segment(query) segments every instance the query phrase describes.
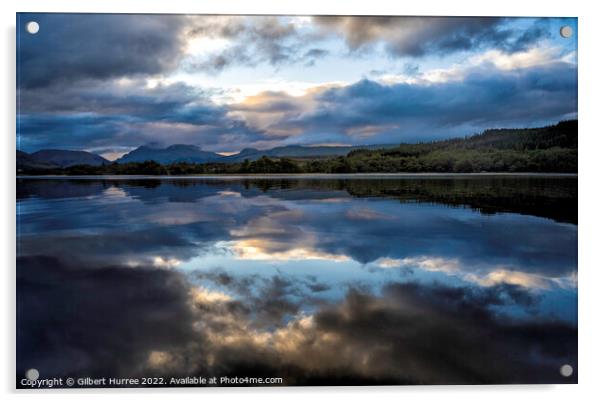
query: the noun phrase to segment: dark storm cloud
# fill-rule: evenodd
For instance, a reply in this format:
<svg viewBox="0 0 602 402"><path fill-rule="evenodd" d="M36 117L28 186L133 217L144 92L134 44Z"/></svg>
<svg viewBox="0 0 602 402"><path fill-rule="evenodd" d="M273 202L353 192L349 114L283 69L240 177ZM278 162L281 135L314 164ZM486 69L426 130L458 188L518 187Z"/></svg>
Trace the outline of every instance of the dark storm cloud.
<svg viewBox="0 0 602 402"><path fill-rule="evenodd" d="M169 71L177 66L180 59L185 37L186 17L173 15L80 14L27 14L19 14L19 34L18 81L19 87L42 87L58 83L65 85L81 79L105 79L125 76L157 74ZM40 31L35 35L30 35L25 32L25 24L31 20L36 20L40 25Z"/></svg>
<svg viewBox="0 0 602 402"><path fill-rule="evenodd" d="M398 57L405 56L416 57L435 54L441 56L461 50L476 50L484 48L496 48L511 52L521 50L547 36L549 32L542 27L538 20L523 34L517 37L513 29L506 25L507 19L492 17L406 17L384 16L351 17L347 16L321 16L312 18L320 26L327 31L333 31L343 36L352 51L365 50L368 45L381 42L385 44L385 48L390 54Z"/></svg>
<svg viewBox="0 0 602 402"><path fill-rule="evenodd" d="M488 128L498 127L533 126L553 123L572 116L576 113L577 91L576 66L558 61L547 65L506 71L487 65L471 69L460 79L424 84L409 84L403 83L387 85L366 79L342 88L332 88L316 94L313 100L317 103L312 112L298 113L287 120L275 123L271 128L281 130L300 130L304 133L294 140L300 143L310 143L327 138L331 141L351 140L360 143L384 143L425 140L477 133Z"/></svg>
<svg viewBox="0 0 602 402"><path fill-rule="evenodd" d="M164 84L148 87L145 80L130 80L123 82L113 80L108 82L83 81L74 86L58 86L51 88L27 88L20 91L21 107L18 129L20 136L20 148L26 151L36 150L41 148L90 149L125 147L134 147L145 144L170 145L174 143L184 143L202 145L217 144L228 139L236 139L244 143L259 139L260 135L241 120L228 116L229 108L214 103L209 99L214 90L201 90L182 83Z"/></svg>
<svg viewBox="0 0 602 402"><path fill-rule="evenodd" d="M59 149L70 149L77 150L91 148L95 146L110 143L110 139L117 133L121 132L128 124L134 122L133 118L126 116L108 116L89 114L24 114L19 116L18 123L18 148L25 151L33 151L46 148Z"/></svg>
<svg viewBox="0 0 602 402"><path fill-rule="evenodd" d="M142 79L121 81L117 80L97 81L84 81L75 86L54 86L52 90L26 89L20 91L21 109L22 113L92 113L106 115L129 115L148 118L156 116L158 121L167 116L174 116L184 108L195 106L199 107L204 106L213 113L218 113L218 108L210 109L208 98L214 92L195 88L180 82L169 84L158 84L153 87L148 87L146 80ZM199 119L203 118L206 113L199 113Z"/></svg>

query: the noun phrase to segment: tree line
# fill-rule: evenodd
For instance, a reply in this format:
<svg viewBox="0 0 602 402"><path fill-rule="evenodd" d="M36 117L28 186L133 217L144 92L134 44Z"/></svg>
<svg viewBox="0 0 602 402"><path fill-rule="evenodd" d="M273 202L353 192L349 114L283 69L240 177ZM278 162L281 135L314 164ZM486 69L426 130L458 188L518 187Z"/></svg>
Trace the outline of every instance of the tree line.
<svg viewBox="0 0 602 402"><path fill-rule="evenodd" d="M255 174L336 173L394 173L398 172L427 173L532 172L577 173L577 120L561 122L552 126L530 129L511 129L489 130L471 137L415 144L401 144L395 148L372 150L363 149L352 151L348 155L329 158L270 158L265 156L253 161L247 160L237 163L194 163L180 162L168 164L160 164L154 161L120 164L116 163L100 166L79 165L51 171L44 170L44 174L91 175L182 175L205 174ZM33 174L38 172L25 172Z"/></svg>

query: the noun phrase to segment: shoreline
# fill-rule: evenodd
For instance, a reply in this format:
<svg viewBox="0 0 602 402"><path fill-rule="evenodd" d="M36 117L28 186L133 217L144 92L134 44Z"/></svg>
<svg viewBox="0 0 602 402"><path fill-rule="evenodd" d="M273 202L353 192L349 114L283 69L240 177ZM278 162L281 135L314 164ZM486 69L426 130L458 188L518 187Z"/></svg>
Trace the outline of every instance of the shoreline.
<svg viewBox="0 0 602 402"><path fill-rule="evenodd" d="M80 180L96 180L100 179L111 180L146 179L166 180L175 179L179 180L186 179L210 179L214 180L221 179L235 180L242 179L374 179L378 178L385 179L405 178L409 179L416 178L458 178L511 177L515 178L524 177L571 178L578 178L578 173L532 173L522 172L518 173L506 172L487 172L482 173L339 173L328 173L270 174L239 174L173 175L175 176L167 175L17 175L15 179L32 179L67 180L73 179Z"/></svg>

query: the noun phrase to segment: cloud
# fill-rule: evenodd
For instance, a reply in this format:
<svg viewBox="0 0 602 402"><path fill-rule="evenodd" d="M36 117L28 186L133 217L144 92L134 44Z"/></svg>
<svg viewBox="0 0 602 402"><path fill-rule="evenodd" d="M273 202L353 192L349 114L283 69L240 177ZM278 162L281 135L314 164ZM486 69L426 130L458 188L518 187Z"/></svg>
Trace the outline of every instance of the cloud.
<svg viewBox="0 0 602 402"><path fill-rule="evenodd" d="M200 106L210 107L209 103L210 91L192 87L181 82L174 83L162 81L154 82L141 78L135 79L123 78L101 81L86 81L74 86L67 86L56 88L52 91L45 90L27 89L20 91L20 97L23 103L22 113L93 113L99 115L113 115L122 116L127 115L140 118L151 118L158 121L166 119L174 120L177 112L184 116L186 111L196 106L195 113L200 124L204 115L218 113L217 108L203 112Z"/></svg>
<svg viewBox="0 0 602 402"><path fill-rule="evenodd" d="M572 311L566 321L554 318L546 308L556 304L554 289L542 290L537 286L575 280L576 226L533 217L500 214L484 217L461 208L439 208L431 203L444 201L433 196L426 199L411 186L405 190L401 181L370 182L368 194L363 181L266 180L123 180L77 181L21 180L18 186L20 233L17 279L17 373L36 366L43 376L246 376L282 376L288 385L377 384L575 382L577 377L560 377L558 367L567 363L577 367L577 331ZM241 271L238 261L215 244L224 240L252 242L263 253L282 256L300 248L326 257L286 266L284 259L270 266L248 260ZM456 199L460 191L479 197L471 183L455 180L451 189L429 180L433 194L445 193ZM530 183L540 198L553 188L555 197L568 191L562 181L530 178ZM528 205L531 195L513 180L510 185L502 177L491 183L496 189L508 184L521 191L510 196ZM394 269L407 267L437 274L435 281L398 274ZM75 212L67 216L56 211L57 197ZM333 265L329 255L344 255L350 259ZM489 193L488 205L501 205L499 196ZM389 269L372 271L368 263L378 264ZM447 281L446 275L457 275L465 281ZM569 287L569 307L574 300L574 288ZM35 196L35 208L22 201ZM115 222L128 229L115 233ZM482 213L507 211L502 207ZM85 196L87 208L77 200ZM417 205L415 201L429 201L429 205ZM307 268L314 276L295 268Z"/></svg>
<svg viewBox="0 0 602 402"><path fill-rule="evenodd" d="M286 64L301 63L311 65L328 54L328 50L312 45L320 41L320 36L305 29L300 29L296 19L292 17L258 16L250 17L236 16L197 18L194 27L189 33L189 37L193 40L205 40L220 41L223 46L205 51L193 53L184 63L186 70L193 72L217 73L227 68L234 66L256 66L264 63L276 67Z"/></svg>
<svg viewBox="0 0 602 402"><path fill-rule="evenodd" d="M492 50L473 56L471 62L476 65L492 65L499 69L504 71L529 68L542 65L553 64L555 60L560 60L560 54L558 49L552 48L538 47L540 48L533 48L523 51L519 51L511 54L507 54L499 50Z"/></svg>
<svg viewBox="0 0 602 402"><path fill-rule="evenodd" d="M212 91L199 89L182 83L159 82L150 87L147 79L126 79L122 78L103 82L87 82L72 86L59 87L52 91L38 88L20 90L20 98L24 106L20 110L18 129L21 150L33 150L48 148L102 150L106 152L125 151L144 144L167 145L178 143L194 144L202 146L215 146L233 141L244 144L260 140L260 135L239 118L230 115L227 107L214 103L211 99Z"/></svg>
<svg viewBox="0 0 602 402"><path fill-rule="evenodd" d="M573 59L563 54L562 49L555 47L534 47L523 51L519 51L509 54L498 49L494 49L475 54L461 63L456 63L444 68L438 68L422 71L407 71L402 74L393 74L380 71L373 71L371 75L380 83L391 85L402 83L414 85L428 85L455 82L461 82L471 75L476 73L493 75L496 71L505 72L519 71L527 69L543 68L565 62L567 66L577 66Z"/></svg>
<svg viewBox="0 0 602 402"><path fill-rule="evenodd" d="M281 273L277 273L273 275L247 274L242 275L229 273L221 268L217 268L207 271L197 271L193 274L195 280L212 287L218 286L218 290L213 291L226 296L219 296L213 297L229 303L229 307L248 316L244 319L240 317L246 327L261 330L278 327L299 316L304 309L311 309L326 302L322 293L331 289L330 285L320 282L317 278L306 275L299 275L294 278ZM209 310L214 308L206 303L201 308Z"/></svg>
<svg viewBox="0 0 602 402"><path fill-rule="evenodd" d="M375 261L376 265L382 268L400 268L404 267L419 268L427 271L438 272L453 273L458 271L460 267L459 261L456 259L448 259L437 257L420 256L418 257L410 257L401 259L381 258Z"/></svg>
<svg viewBox="0 0 602 402"><path fill-rule="evenodd" d="M109 266L97 269L87 269L77 265L70 265L51 257L22 257L18 262L17 286L19 290L17 298L18 309L17 338L17 372L22 373L30 367L37 367L43 378L69 375L78 377L87 375L101 377L129 376L139 372L151 351L179 348L189 342L198 341L198 335L192 327L193 313L190 309L186 282L181 275L170 271L151 268L131 268L120 266ZM167 326L167 320L174 320Z"/></svg>
<svg viewBox="0 0 602 402"><path fill-rule="evenodd" d="M342 366L361 377L387 378L389 383L429 384L464 383L545 382L544 378L558 376L557 372L563 353L569 352L576 341L574 329L553 323L527 323L497 320L490 310L492 306L503 302L496 293L502 289L477 291L466 288L450 288L443 286L427 286L410 283L385 285L382 298L352 289L342 302L320 311L313 318L314 325L303 329L298 356L306 356L304 362L319 371L312 360L322 355L328 362L329 350L336 351L337 356L330 367L334 373ZM550 359L550 365L543 364L532 371L528 368L540 365L540 360L531 361L527 356L542 356L542 352ZM559 338L539 336L547 329L551 330ZM557 355L549 348L555 343L561 353ZM572 355L563 355L569 359L576 359L573 349ZM490 365L490 361L497 361L495 366Z"/></svg>
<svg viewBox="0 0 602 402"><path fill-rule="evenodd" d="M59 13L33 14L20 14L20 21L35 20L40 24L40 31L35 35L29 35L21 31L25 27L19 26L18 86L22 88L43 87L54 85L67 85L75 81L91 79L96 80L127 76L160 74L172 70L177 66L182 55L185 42L185 30L187 26L187 17L174 15L83 14L64 14Z"/></svg>
<svg viewBox="0 0 602 402"><path fill-rule="evenodd" d="M522 272L518 270L501 266L474 265L464 264L456 258L444 258L433 256L417 256L419 257L393 258L382 257L372 263L380 268L389 269L393 268L398 269L413 270L417 269L430 272L440 272L460 278L465 281L476 283L483 287L489 287L504 284L533 289L549 289L554 287L569 288L576 288L576 272L567 272L565 276L558 277L537 273Z"/></svg>
<svg viewBox="0 0 602 402"><path fill-rule="evenodd" d="M343 36L350 50L354 51L365 50L370 46L383 44L387 52L396 57L417 57L434 54L442 56L458 51L473 50L494 47L509 52L523 50L539 40L549 35L545 20L537 20L520 35L516 35L511 27L507 26L508 19L493 17L408 17L386 16L320 16L313 18L317 25L326 30Z"/></svg>
<svg viewBox="0 0 602 402"><path fill-rule="evenodd" d="M476 66L462 71L462 79L450 79L408 83L404 82L387 84L365 79L348 86L327 88L300 98L288 97L288 101L313 105L311 111L289 114L285 119L273 121L270 125L265 124L266 130L291 133L289 142L304 143L324 142L326 138L333 142L370 143L389 143L422 141L476 133L488 128L499 127L525 127L549 124L566 118L575 117L577 96L576 89L576 66L570 63L556 62L543 65L512 69L498 69L490 65Z"/></svg>
<svg viewBox="0 0 602 402"><path fill-rule="evenodd" d="M327 303L300 288L298 284L280 276L257 279L237 279L219 274L213 278L226 286L231 294L192 285L184 275L176 271L114 266L85 270L49 257L25 257L18 260L17 373L23 373L28 367L37 367L43 376L124 376L161 375L274 376L283 377L287 385L384 384L466 384L575 382L576 376L566 379L560 376L558 366L569 363L576 367L576 328L566 323L537 319L519 320L494 312L497 306L534 303L529 294L509 285L485 289L455 288L439 285L386 283L378 294L351 287L341 300ZM300 294L314 306L314 313L299 313L300 304L290 299Z"/></svg>
<svg viewBox="0 0 602 402"><path fill-rule="evenodd" d="M319 251L311 246L305 247L301 246L288 249L284 251L271 251L275 248L281 248L283 243L276 241L268 241L251 239L222 244L234 253L238 259L245 260L276 261L294 261L321 260L343 262L351 259L345 255L337 255ZM314 243L316 239L309 242Z"/></svg>
<svg viewBox="0 0 602 402"><path fill-rule="evenodd" d="M82 80L103 80L109 78L157 75L169 73L182 66L190 71L217 72L234 65L256 66L262 64L277 66L298 63L311 65L332 52L325 44L333 36L343 40L352 51L364 49L373 44L384 43L386 51L395 56L421 56L427 53L445 54L453 51L498 48L510 53L523 50L550 34L546 19L535 20L525 29L516 31L507 25L508 20L497 18L459 17L314 17L302 24L297 17L273 16L207 16L107 14L87 15L77 14L25 13L20 15L22 20L36 20L42 27L37 35L21 34L18 64L19 87L43 87L60 83L64 84ZM97 34L97 29L103 29L102 35Z"/></svg>
<svg viewBox="0 0 602 402"><path fill-rule="evenodd" d="M19 117L17 126L20 150L33 151L44 148L85 149L113 157L144 144L168 145L185 142L221 152L234 152L245 147L268 148L281 145L327 143L366 144L429 140L470 134L492 127L536 126L576 117L576 64L562 55L560 50L534 44L549 31L546 20L519 20L527 27L514 31L510 20L491 18L383 17L315 17L303 20L294 17L88 15L84 18L78 14L24 14L21 18L37 18L42 27L38 35L22 35L19 56ZM360 50L381 42L403 54L437 53L440 49L461 49L464 36L472 38L472 49L465 64L425 71L412 62L405 62L402 74L382 72L351 84L332 82L317 84L296 81L270 84L279 90L261 92L261 84L241 84L242 93L256 93L239 101L232 88L202 87L172 80L169 75L183 69L215 71L231 66L268 64L276 66L309 64L333 51L320 45L331 42L333 34L345 36L352 49ZM104 35L96 35L88 27L98 25L106 28Z"/></svg>
<svg viewBox="0 0 602 402"><path fill-rule="evenodd" d="M565 62L554 62L542 51L531 51L497 58L495 52L485 53L475 60L476 66L421 73L406 82L404 77L392 77L377 81L365 79L346 86L331 84L308 89L302 96L293 96L283 92L262 92L239 103L218 105L211 100L212 93L180 83L159 83L149 88L145 80L115 81L48 92L28 89L20 91L24 106L17 124L21 150L31 151L47 147L54 148L118 151L124 152L133 147L150 143L169 145L176 143L196 144L217 151L227 151L245 147L270 147L286 144L343 143L352 144L367 144L423 141L477 133L488 128L538 126L576 117L576 65Z"/></svg>
<svg viewBox="0 0 602 402"><path fill-rule="evenodd" d="M272 138L285 138L303 133L303 128L292 129L287 127L282 129L278 128L276 122L286 121L295 118L304 113L312 111L312 99L308 97L295 97L283 91L265 91L255 95L247 97L241 102L229 106L231 116L238 117L245 120L249 126L261 131L266 136Z"/></svg>
<svg viewBox="0 0 602 402"><path fill-rule="evenodd" d="M553 286L559 286L565 288L576 288L576 271L564 277L556 278L551 278L541 275L532 274L501 268L499 268L482 275L470 273L465 276L465 279L475 282L482 286L492 286L503 283L525 287L535 289L547 289Z"/></svg>

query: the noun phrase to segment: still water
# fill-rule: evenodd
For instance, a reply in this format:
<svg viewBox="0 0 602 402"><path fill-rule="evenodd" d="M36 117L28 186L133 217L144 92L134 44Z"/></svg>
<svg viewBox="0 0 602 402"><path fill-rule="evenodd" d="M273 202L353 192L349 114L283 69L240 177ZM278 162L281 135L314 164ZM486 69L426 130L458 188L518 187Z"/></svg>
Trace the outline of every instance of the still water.
<svg viewBox="0 0 602 402"><path fill-rule="evenodd" d="M30 178L17 180L17 373L36 367L42 378L53 376L227 376L281 377L287 385L394 384L554 383L577 382L577 181L576 177L505 176L391 177L375 178L86 178ZM559 367L570 363L575 371L568 379L560 375Z"/></svg>

